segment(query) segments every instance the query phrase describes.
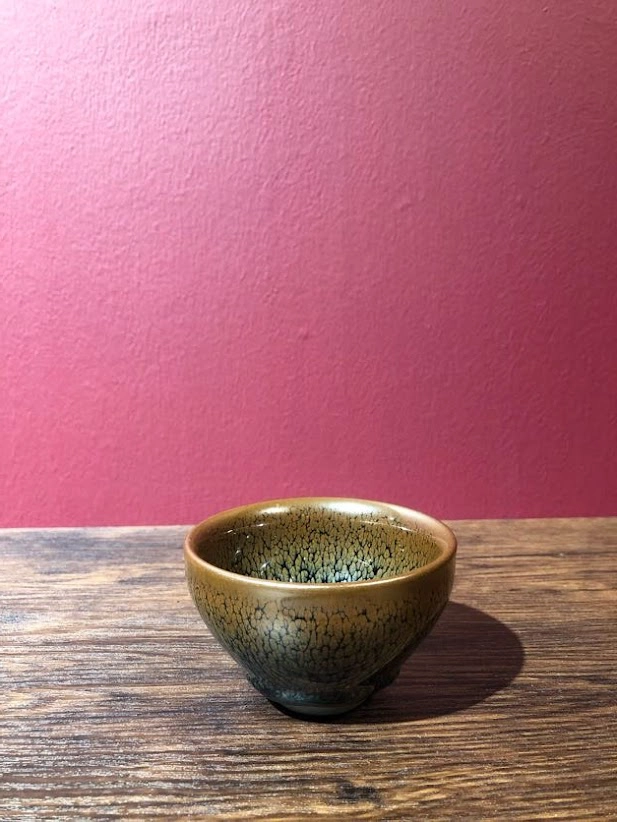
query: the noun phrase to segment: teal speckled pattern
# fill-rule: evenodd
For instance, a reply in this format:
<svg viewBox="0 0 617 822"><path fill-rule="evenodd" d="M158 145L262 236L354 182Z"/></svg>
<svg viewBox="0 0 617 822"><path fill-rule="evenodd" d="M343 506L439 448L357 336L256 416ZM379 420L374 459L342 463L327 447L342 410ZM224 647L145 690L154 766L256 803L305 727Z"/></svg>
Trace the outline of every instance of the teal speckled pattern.
<svg viewBox="0 0 617 822"><path fill-rule="evenodd" d="M288 500L237 510L202 523L186 540L187 575L190 592L205 622L233 657L246 669L249 680L270 699L300 713L335 714L352 708L395 677L402 662L431 629L448 600L454 573L454 551L446 543L448 530L438 522L433 533L425 518L417 521L391 507L355 501Z"/></svg>

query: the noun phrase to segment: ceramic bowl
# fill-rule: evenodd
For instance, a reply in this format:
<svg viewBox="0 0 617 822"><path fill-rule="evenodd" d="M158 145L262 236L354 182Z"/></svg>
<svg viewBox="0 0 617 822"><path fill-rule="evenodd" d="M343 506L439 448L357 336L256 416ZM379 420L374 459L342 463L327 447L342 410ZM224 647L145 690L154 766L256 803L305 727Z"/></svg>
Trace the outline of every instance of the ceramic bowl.
<svg viewBox="0 0 617 822"><path fill-rule="evenodd" d="M399 506L363 500L331 498L296 498L255 504L219 513L191 529L185 540L184 550L189 590L204 621L225 648L244 668L250 682L268 699L300 714L330 715L346 712L395 679L402 663L433 627L447 602L453 582L457 539L446 525L426 515Z"/></svg>

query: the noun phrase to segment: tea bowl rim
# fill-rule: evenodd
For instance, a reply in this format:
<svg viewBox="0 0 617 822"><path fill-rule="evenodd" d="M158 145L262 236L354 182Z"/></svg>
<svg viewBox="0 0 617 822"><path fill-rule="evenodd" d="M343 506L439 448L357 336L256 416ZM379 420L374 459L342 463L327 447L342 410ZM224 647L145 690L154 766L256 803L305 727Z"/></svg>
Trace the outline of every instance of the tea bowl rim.
<svg viewBox="0 0 617 822"><path fill-rule="evenodd" d="M428 576L454 559L457 551L457 539L453 530L442 521L426 513L400 505L362 498L329 496L308 496L271 499L222 510L191 526L185 536L183 550L186 564L192 563L210 575L244 586L254 586L282 592L328 593L370 589L395 585ZM261 578L229 571L209 562L198 555L194 543L202 533L224 521L248 513L256 512L267 507L308 505L317 506L328 503L348 503L378 507L385 512L394 512L414 525L425 526L429 534L443 539L445 544L438 543L440 553L434 560L422 566L397 575L376 579L334 582L294 582Z"/></svg>

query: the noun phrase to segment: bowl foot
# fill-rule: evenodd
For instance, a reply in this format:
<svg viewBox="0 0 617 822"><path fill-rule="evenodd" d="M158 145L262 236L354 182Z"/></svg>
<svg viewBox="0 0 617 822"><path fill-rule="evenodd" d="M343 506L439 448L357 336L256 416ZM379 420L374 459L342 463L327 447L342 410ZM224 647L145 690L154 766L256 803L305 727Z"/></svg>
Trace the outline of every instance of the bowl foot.
<svg viewBox="0 0 617 822"><path fill-rule="evenodd" d="M347 702L328 703L290 702L279 700L270 700L286 712L297 715L316 717L324 717L340 715L351 711L360 706L368 697L364 697Z"/></svg>
<svg viewBox="0 0 617 822"><path fill-rule="evenodd" d="M368 699L376 689L372 683L359 685L338 692L331 689L319 691L304 691L300 690L274 687L247 671L247 679L257 690L271 702L279 707L285 712L297 715L320 717L334 716L346 713L356 708Z"/></svg>

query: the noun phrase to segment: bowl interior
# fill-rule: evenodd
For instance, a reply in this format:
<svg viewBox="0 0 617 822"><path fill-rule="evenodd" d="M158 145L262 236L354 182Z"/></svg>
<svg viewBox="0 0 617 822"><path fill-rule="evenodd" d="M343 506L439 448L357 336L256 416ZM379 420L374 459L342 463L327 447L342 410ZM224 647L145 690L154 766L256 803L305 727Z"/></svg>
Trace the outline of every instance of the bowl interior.
<svg viewBox="0 0 617 822"><path fill-rule="evenodd" d="M356 501L336 500L299 500L237 509L208 520L195 530L191 543L192 550L203 560L224 570L251 577L286 582L321 583L337 583L389 578L409 573L437 559L446 547L446 536L431 531L423 517L418 521L401 513L397 507ZM436 526L448 530L435 521Z"/></svg>

